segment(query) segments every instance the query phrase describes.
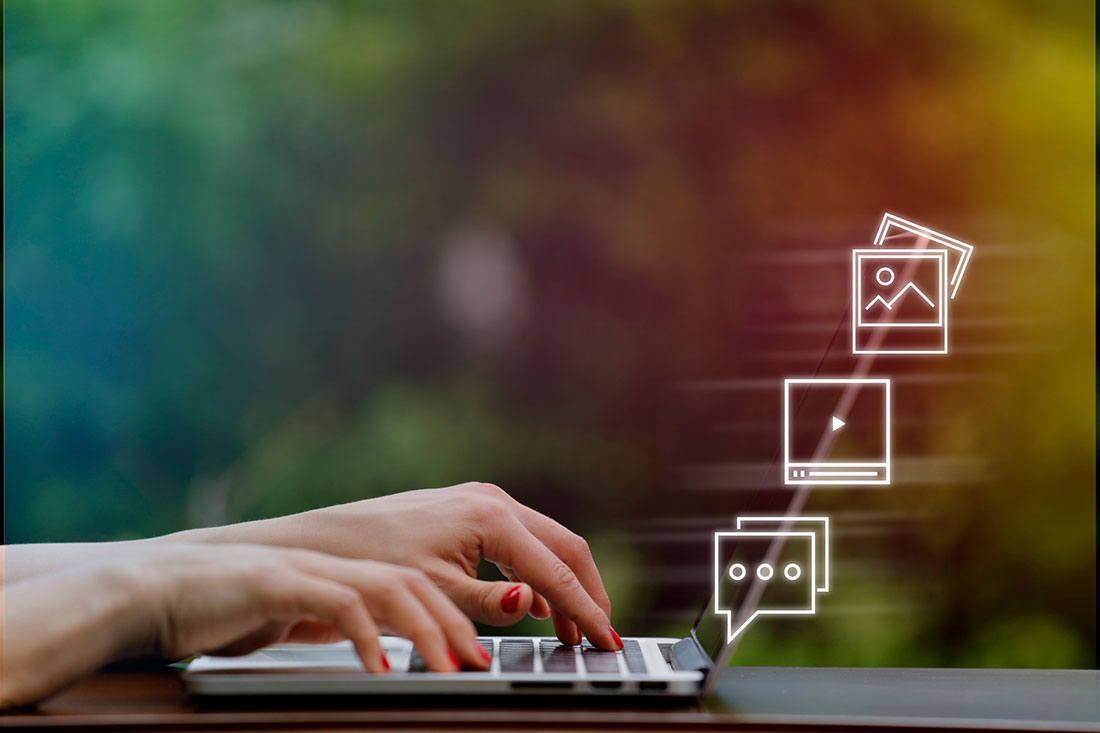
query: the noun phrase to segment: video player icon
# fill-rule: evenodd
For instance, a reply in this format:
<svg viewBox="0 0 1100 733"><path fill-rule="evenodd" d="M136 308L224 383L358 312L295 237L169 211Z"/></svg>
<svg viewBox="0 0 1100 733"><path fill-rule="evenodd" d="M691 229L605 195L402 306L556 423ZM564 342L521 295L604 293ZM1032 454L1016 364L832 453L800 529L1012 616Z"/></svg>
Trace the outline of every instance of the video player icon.
<svg viewBox="0 0 1100 733"><path fill-rule="evenodd" d="M785 485L889 485L891 477L891 383L888 378L791 378L784 381L784 451Z"/></svg>

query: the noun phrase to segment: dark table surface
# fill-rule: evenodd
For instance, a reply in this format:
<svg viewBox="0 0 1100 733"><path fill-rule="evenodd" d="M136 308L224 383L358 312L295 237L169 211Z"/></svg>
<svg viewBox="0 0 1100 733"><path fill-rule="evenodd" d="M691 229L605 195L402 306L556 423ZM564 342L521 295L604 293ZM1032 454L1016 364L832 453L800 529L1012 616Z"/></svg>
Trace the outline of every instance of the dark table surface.
<svg viewBox="0 0 1100 733"><path fill-rule="evenodd" d="M1096 671L830 668L754 668L730 668L707 700L674 707L644 707L628 702L612 706L579 705L564 699L520 703L506 698L470 700L461 703L424 699L391 699L369 707L336 698L304 706L281 699L253 706L230 701L213 707L188 698L175 671L103 671L33 709L0 715L0 728L49 728L80 727L91 730L343 730L391 728L406 730L437 730L441 728L520 730L569 728L574 731L605 729L684 730L710 726L768 730L861 726L866 729L903 728L1100 731L1098 708L1100 677Z"/></svg>

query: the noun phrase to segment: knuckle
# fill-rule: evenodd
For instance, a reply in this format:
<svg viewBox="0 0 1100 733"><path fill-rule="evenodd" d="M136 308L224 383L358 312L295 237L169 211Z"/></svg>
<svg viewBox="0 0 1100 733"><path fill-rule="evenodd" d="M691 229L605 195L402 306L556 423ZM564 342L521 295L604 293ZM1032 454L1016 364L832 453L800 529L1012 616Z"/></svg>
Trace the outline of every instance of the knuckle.
<svg viewBox="0 0 1100 733"><path fill-rule="evenodd" d="M332 605L334 614L339 618L348 618L356 612L361 604L360 596L354 590L342 588L333 592Z"/></svg>
<svg viewBox="0 0 1100 733"><path fill-rule="evenodd" d="M507 517L511 516L508 509L502 500L492 497L483 497L471 506L474 517L479 523L495 525L502 521L506 521Z"/></svg>
<svg viewBox="0 0 1100 733"><path fill-rule="evenodd" d="M419 569L415 568L408 568L402 574L402 581L409 589L422 589L431 585L431 581L425 573Z"/></svg>
<svg viewBox="0 0 1100 733"><path fill-rule="evenodd" d="M484 496L500 499L507 496L506 492L501 488L495 484L483 482L475 482L471 485L473 489Z"/></svg>
<svg viewBox="0 0 1100 733"><path fill-rule="evenodd" d="M573 552L582 559L592 559L592 554L591 549L587 540L583 537L571 532L570 542Z"/></svg>
<svg viewBox="0 0 1100 733"><path fill-rule="evenodd" d="M557 558L551 565L549 571L550 577L555 586L562 587L572 587L576 581L574 574L567 564Z"/></svg>

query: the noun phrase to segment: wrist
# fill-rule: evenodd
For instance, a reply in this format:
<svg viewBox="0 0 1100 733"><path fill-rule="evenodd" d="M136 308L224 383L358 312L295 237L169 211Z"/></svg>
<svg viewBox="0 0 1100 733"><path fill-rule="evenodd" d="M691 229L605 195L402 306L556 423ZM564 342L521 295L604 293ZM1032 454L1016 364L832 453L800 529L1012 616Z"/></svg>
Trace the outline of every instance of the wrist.
<svg viewBox="0 0 1100 733"><path fill-rule="evenodd" d="M122 563L112 562L85 565L42 575L27 580L4 584L3 658L4 682L0 705L5 707L28 704L44 698L109 662L146 651L150 628L148 608L143 602L143 592L138 575Z"/></svg>

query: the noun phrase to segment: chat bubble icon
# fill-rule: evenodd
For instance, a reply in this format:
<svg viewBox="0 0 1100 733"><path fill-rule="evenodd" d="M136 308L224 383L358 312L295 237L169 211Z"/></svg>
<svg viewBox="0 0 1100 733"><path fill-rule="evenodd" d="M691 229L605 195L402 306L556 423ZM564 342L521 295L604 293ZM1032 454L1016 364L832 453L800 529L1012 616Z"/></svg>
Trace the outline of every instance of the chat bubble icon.
<svg viewBox="0 0 1100 733"><path fill-rule="evenodd" d="M815 559L817 564L818 578L817 592L828 592L830 583L830 519L826 516L773 516L751 515L737 517L735 529L773 530L782 531L796 529L803 531L814 531L817 535L815 539L816 549Z"/></svg>
<svg viewBox="0 0 1100 733"><path fill-rule="evenodd" d="M813 615L816 611L816 599L818 583L816 558L817 533L805 531L758 531L741 530L716 532L714 537L715 613L726 617L726 641L731 644L757 617Z"/></svg>

